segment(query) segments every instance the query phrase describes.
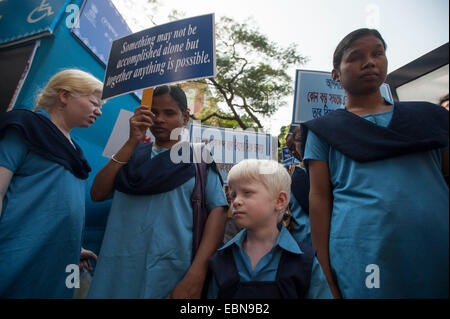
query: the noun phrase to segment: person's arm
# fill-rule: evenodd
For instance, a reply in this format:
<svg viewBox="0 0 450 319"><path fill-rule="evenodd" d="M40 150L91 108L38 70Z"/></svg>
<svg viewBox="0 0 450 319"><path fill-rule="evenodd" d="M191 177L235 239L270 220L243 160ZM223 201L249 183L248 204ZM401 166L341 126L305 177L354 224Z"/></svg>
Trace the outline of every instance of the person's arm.
<svg viewBox="0 0 450 319"><path fill-rule="evenodd" d="M202 291L208 268L208 260L222 244L225 230L225 223L227 216L225 207L220 206L213 209L209 214L198 250L192 263L186 274L183 278L174 288L167 297L169 299L197 299L201 298Z"/></svg>
<svg viewBox="0 0 450 319"><path fill-rule="evenodd" d="M325 275L334 298L341 298L340 293L337 286L334 282L332 275L329 256L329 239L331 215L333 202L329 171L327 162L315 160L309 160L310 187L309 204L309 211L311 231L312 243L317 252L317 258Z"/></svg>
<svg viewBox="0 0 450 319"><path fill-rule="evenodd" d="M7 168L0 166L0 218L2 214L2 209L3 199L9 186L13 176L13 172Z"/></svg>
<svg viewBox="0 0 450 319"><path fill-rule="evenodd" d="M441 152L442 164L442 171L444 178L447 183L448 186L449 184L449 150L447 149Z"/></svg>
<svg viewBox="0 0 450 319"><path fill-rule="evenodd" d="M135 149L139 143L145 136L147 130L153 123L154 114L150 112L146 106L140 106L135 110L134 114L130 119L130 135L128 140L114 156L116 160L123 163L119 163L111 159L97 174L93 182L90 192L91 197L93 201L102 201L108 198L111 193L113 192L115 179L120 169L131 157Z"/></svg>

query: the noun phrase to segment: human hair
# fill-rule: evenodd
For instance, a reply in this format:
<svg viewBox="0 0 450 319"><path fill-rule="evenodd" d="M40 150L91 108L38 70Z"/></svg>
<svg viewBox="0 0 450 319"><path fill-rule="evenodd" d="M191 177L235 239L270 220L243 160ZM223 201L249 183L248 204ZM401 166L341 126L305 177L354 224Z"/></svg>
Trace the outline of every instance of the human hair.
<svg viewBox="0 0 450 319"><path fill-rule="evenodd" d="M368 35L372 35L378 38L382 43L385 50L387 49L387 45L379 32L375 29L362 28L351 32L342 39L337 46L334 52L333 57L333 68L336 70L340 70L340 65L344 53L351 45L354 41L360 38Z"/></svg>
<svg viewBox="0 0 450 319"><path fill-rule="evenodd" d="M164 85L162 86L156 87L153 92L153 96L160 96L165 94L169 94L177 103L179 107L183 114L187 109L187 98L185 93L180 87L171 85Z"/></svg>
<svg viewBox="0 0 450 319"><path fill-rule="evenodd" d="M287 203L289 201L291 186L291 177L285 168L279 163L273 160L245 159L232 167L228 175L228 183L232 189L234 184L243 182L248 183L252 181L262 183L267 191L275 198L278 196L279 192L284 191L287 196ZM284 212L283 208L279 217L280 222Z"/></svg>
<svg viewBox="0 0 450 319"><path fill-rule="evenodd" d="M36 105L34 109L42 108L48 111L54 106L59 104L59 95L62 89L74 96L87 96L97 91L101 93L103 89L103 83L99 80L89 73L76 69L66 69L55 74L49 81L43 90L36 96Z"/></svg>
<svg viewBox="0 0 450 319"><path fill-rule="evenodd" d="M292 133L295 140L300 140L301 138L301 130L300 126L294 126L293 132Z"/></svg>

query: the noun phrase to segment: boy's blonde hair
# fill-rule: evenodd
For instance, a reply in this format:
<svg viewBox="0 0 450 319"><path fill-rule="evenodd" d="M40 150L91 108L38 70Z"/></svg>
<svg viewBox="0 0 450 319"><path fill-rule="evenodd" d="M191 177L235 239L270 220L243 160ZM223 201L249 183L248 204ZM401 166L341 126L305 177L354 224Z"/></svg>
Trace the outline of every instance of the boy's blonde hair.
<svg viewBox="0 0 450 319"><path fill-rule="evenodd" d="M67 91L74 96L87 96L92 94L97 91L101 93L103 88L103 83L99 80L89 73L76 69L66 69L55 74L49 81L46 86L36 98L36 106L34 109L42 108L48 111L56 105L59 105L59 94L61 90Z"/></svg>
<svg viewBox="0 0 450 319"><path fill-rule="evenodd" d="M289 202L291 187L291 177L285 168L278 162L271 160L245 159L231 168L227 179L231 189L233 183L240 183L250 181L254 181L262 183L265 186L266 190L276 198L281 190L287 194L287 202ZM284 213L285 208L279 214L281 219Z"/></svg>

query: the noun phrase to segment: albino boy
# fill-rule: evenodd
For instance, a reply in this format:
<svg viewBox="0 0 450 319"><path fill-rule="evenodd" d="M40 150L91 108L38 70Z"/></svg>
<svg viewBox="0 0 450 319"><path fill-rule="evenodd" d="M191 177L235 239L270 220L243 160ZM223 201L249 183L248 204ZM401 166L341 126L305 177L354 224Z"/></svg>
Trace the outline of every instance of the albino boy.
<svg viewBox="0 0 450 319"><path fill-rule="evenodd" d="M228 176L228 183L231 189L232 207L232 216L238 225L244 227L237 235L217 251L209 260L209 264L212 275L207 298L232 299L266 299L333 298L321 268L315 256L315 251L306 244L296 242L287 229L279 224L285 209L289 202L291 179L285 168L275 161L250 159L242 161L231 169Z"/></svg>

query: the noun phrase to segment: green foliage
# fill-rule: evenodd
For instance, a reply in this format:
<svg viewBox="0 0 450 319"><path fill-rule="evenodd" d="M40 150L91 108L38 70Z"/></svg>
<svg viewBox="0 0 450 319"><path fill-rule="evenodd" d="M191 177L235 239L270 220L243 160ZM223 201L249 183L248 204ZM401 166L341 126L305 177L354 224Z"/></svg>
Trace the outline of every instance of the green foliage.
<svg viewBox="0 0 450 319"><path fill-rule="evenodd" d="M256 28L246 23L238 23L230 18L224 17L216 24L216 59L217 77L199 81L210 85L212 97L210 105L201 114L200 119L211 122L223 127L238 127L245 129L250 127L263 128L259 117L269 117L275 113L277 109L286 103L282 99L293 92L292 78L287 72L290 66L301 66L307 59L298 53L296 45L292 44L286 48L281 47L271 41ZM226 106L219 109L218 104ZM215 116L215 121L211 120Z"/></svg>
<svg viewBox="0 0 450 319"><path fill-rule="evenodd" d="M285 125L287 126L282 126L280 129L280 133L278 136L279 145L278 152L278 158L281 163L282 158L282 154L281 149L286 146L286 138L290 128L290 125Z"/></svg>
<svg viewBox="0 0 450 319"><path fill-rule="evenodd" d="M210 126L228 128L240 128L238 122L231 116L225 112L219 109L217 105L218 101L215 97L211 97L207 99L206 105L202 108L200 113L197 117L201 119L202 124ZM247 127L256 128L256 126L250 117L246 115L241 116L241 120Z"/></svg>

